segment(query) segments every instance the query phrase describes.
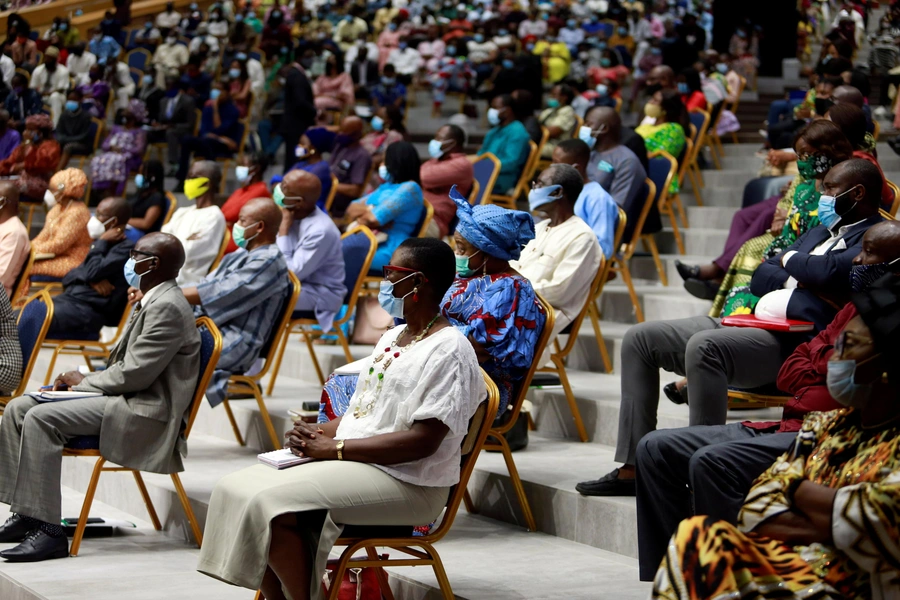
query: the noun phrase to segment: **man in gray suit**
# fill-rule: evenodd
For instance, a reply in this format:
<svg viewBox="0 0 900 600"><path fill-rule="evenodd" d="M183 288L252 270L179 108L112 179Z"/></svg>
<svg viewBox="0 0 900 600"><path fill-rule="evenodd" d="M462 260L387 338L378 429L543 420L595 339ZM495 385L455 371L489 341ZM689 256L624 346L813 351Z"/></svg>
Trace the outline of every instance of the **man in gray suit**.
<svg viewBox="0 0 900 600"><path fill-rule="evenodd" d="M127 281L143 293L142 302L138 304L118 345L113 349L106 370L85 375L72 371L58 375L53 388L102 394L95 397L41 404L27 395L10 401L0 425L0 502L10 504L13 515L0 529L0 543L20 542L18 546L0 552L0 557L16 562L31 562L68 556L68 542L60 525L61 515L60 473L63 446L75 436L99 436L99 450L104 459L128 468L165 474L183 471L182 456L186 454L186 444L182 434L199 373L200 341L191 307L174 281L184 261L184 250L178 239L168 234L152 233L139 240L124 268Z"/></svg>

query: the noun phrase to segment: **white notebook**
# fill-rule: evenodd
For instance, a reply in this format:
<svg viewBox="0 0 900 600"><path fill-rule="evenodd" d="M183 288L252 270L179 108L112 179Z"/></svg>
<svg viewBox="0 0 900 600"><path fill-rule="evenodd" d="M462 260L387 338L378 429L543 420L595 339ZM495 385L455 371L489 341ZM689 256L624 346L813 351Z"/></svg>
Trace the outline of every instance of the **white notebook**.
<svg viewBox="0 0 900 600"><path fill-rule="evenodd" d="M293 454L290 449L286 448L259 454L258 459L261 463L280 470L302 464L314 460L313 458L305 457L299 457Z"/></svg>
<svg viewBox="0 0 900 600"><path fill-rule="evenodd" d="M40 402L52 402L99 397L104 394L79 391L38 391L25 394Z"/></svg>

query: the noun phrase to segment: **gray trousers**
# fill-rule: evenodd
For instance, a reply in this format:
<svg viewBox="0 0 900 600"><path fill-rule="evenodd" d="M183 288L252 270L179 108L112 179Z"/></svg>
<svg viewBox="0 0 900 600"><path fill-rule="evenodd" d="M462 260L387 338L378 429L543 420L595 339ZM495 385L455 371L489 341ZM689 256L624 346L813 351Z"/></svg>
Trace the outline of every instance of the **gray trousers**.
<svg viewBox="0 0 900 600"><path fill-rule="evenodd" d="M689 383L690 425L720 425L726 422L728 385L751 388L773 383L785 358L779 338L764 329L722 327L718 320L707 317L695 317L686 319L640 323L630 328L624 337L622 352L621 402L615 461L634 466L636 446L643 436L656 429L660 392L659 368L687 377Z"/></svg>
<svg viewBox="0 0 900 600"><path fill-rule="evenodd" d="M788 450L796 437L796 433L769 433L736 424L693 427L653 431L642 439L637 450L637 507L640 577L643 582L653 580L667 547L668 541L681 521L693 515L704 515L734 523L754 480Z"/></svg>
<svg viewBox="0 0 900 600"><path fill-rule="evenodd" d="M109 398L100 397L41 404L26 395L12 400L7 406L0 422L0 502L10 505L12 512L57 525L61 519L61 493L60 486L62 451L67 441L76 436L99 435L105 409Z"/></svg>

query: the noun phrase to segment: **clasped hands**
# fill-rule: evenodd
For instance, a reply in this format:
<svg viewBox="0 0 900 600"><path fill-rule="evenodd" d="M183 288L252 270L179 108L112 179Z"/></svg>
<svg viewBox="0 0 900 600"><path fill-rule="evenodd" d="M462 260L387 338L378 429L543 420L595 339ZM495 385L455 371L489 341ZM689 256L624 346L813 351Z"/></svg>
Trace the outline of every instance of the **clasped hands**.
<svg viewBox="0 0 900 600"><path fill-rule="evenodd" d="M337 459L337 442L333 439L324 434L323 430L319 429L313 425L299 421L295 423L294 428L285 434L285 448L290 449L293 454L299 457L306 457L324 460L332 460Z"/></svg>

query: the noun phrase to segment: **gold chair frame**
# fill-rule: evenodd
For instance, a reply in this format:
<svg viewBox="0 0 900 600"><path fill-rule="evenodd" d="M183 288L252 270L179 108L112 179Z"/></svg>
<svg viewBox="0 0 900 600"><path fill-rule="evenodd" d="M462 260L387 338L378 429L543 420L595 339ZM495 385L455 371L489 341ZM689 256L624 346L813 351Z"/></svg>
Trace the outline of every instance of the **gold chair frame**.
<svg viewBox="0 0 900 600"><path fill-rule="evenodd" d="M114 335L111 340L105 342L101 340L56 340L52 339L44 341L43 348L53 348L53 353L44 378L44 385L49 385L52 379L57 359L61 355L82 355L89 370L93 371L93 366L90 358L99 358L108 359L110 352L120 339L125 329L132 311L132 306L127 306L121 317Z"/></svg>
<svg viewBox="0 0 900 600"><path fill-rule="evenodd" d="M493 165L493 172L483 189L479 189L482 196L482 204L486 204L490 202L492 192L501 168L501 164L499 160L493 153L488 152L481 155L469 155L468 158L473 165L482 160L489 160ZM470 204L473 204L477 194L470 194Z"/></svg>
<svg viewBox="0 0 900 600"><path fill-rule="evenodd" d="M9 396L0 396L0 415L2 415L4 408L9 401L24 394L29 384L30 377L38 358L41 347L48 331L53 317L53 304L50 295L45 291L41 291L29 297L22 305L22 308L29 303L33 301L39 301L44 303L47 308L43 324L36 339L32 353L28 361L23 364L23 370L19 385L13 390ZM17 326L22 314L21 310L17 319Z"/></svg>
<svg viewBox="0 0 900 600"><path fill-rule="evenodd" d="M602 266L599 285L594 292L588 305L588 314L592 323L599 351L605 372L610 375L613 371L613 366L601 331L599 310L596 303L599 299L606 284L609 279L609 275L616 260L615 254L621 246L625 228L627 224L627 213L619 206L618 211L619 216L613 243L614 255L605 260ZM639 223L641 227L643 223L639 217ZM649 204L646 209L649 211Z"/></svg>

